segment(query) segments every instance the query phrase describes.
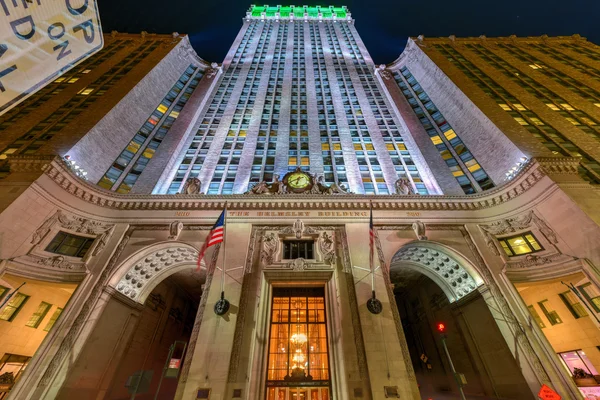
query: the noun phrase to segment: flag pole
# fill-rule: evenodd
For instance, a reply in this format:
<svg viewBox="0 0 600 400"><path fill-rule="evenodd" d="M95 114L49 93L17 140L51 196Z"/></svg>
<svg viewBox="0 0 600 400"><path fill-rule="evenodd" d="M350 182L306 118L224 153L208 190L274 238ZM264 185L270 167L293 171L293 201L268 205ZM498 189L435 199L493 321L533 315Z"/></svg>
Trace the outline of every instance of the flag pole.
<svg viewBox="0 0 600 400"><path fill-rule="evenodd" d="M371 283L373 295L375 294L374 275L373 260L374 256L373 252L374 242L374 228L373 223L372 206L372 202L370 199L370 233L369 231L370 238L369 236L370 246L369 245L370 256L369 261L370 263Z"/></svg>
<svg viewBox="0 0 600 400"><path fill-rule="evenodd" d="M226 248L227 226L227 202L225 202L224 218L223 231L223 263L221 277L221 293L223 297L224 291L225 272L226 258Z"/></svg>

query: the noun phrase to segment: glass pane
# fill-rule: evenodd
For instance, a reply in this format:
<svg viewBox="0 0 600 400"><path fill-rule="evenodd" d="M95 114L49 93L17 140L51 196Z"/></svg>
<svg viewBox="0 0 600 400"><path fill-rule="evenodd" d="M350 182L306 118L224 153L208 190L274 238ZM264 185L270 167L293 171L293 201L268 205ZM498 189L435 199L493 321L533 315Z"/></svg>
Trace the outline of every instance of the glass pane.
<svg viewBox="0 0 600 400"><path fill-rule="evenodd" d="M535 238L530 234L525 235L526 238L529 243L534 250L539 250L543 249L541 247Z"/></svg>
<svg viewBox="0 0 600 400"><path fill-rule="evenodd" d="M532 252L532 251L527 244L524 238L522 237L514 237L516 238L505 239L508 244L516 255L525 254Z"/></svg>

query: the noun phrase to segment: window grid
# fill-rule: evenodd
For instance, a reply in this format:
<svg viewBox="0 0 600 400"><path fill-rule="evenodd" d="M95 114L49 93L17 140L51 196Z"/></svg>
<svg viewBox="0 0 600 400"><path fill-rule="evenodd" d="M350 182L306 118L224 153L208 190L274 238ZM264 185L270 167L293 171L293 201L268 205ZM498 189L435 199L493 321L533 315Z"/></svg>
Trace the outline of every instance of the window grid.
<svg viewBox="0 0 600 400"><path fill-rule="evenodd" d="M324 182L330 185L337 182L341 184L347 185L347 179L346 170L339 133L339 128L337 124L331 91L331 85L328 75L326 66L322 40L319 29L319 25L314 23L308 23L310 32L313 66L313 73L315 84L319 130L321 143L321 153L323 160ZM302 109L306 110L306 105L301 105ZM350 106L345 104L345 108Z"/></svg>
<svg viewBox="0 0 600 400"><path fill-rule="evenodd" d="M570 49L575 52L583 55L596 61L600 61L600 53L598 53L589 48L588 47L577 44L565 44L567 43L561 45L564 47Z"/></svg>
<svg viewBox="0 0 600 400"><path fill-rule="evenodd" d="M44 332L45 330L47 332L51 330L62 313L63 309L63 308L60 307L55 310L55 311L48 322L44 328Z"/></svg>
<svg viewBox="0 0 600 400"><path fill-rule="evenodd" d="M277 129L279 126L279 117L281 102L284 69L285 65L288 30L288 24L281 24L277 33L272 65L269 74L269 80L265 98L254 156L251 173L249 181L249 187L261 181L272 181L275 161L275 157L277 138Z"/></svg>
<svg viewBox="0 0 600 400"><path fill-rule="evenodd" d="M233 194L233 187L246 137L253 111L255 100L259 90L260 80L263 71L263 67L267 54L270 40L274 30L275 23L267 22L264 27L251 63L232 121L229 127L226 140L221 150L219 159L208 188L208 194ZM272 135L276 134L277 129L274 125Z"/></svg>
<svg viewBox="0 0 600 400"><path fill-rule="evenodd" d="M580 82L566 75L547 65L537 58L514 45L509 45L501 43L497 43L498 47L506 51L521 61L530 64L535 64L541 67L535 70L588 101L595 103L600 103L600 93Z"/></svg>
<svg viewBox="0 0 600 400"><path fill-rule="evenodd" d="M93 69L111 57L120 50L131 43L131 40L115 40L104 48L98 54L91 57L73 69L62 75L42 89L37 92L22 103L3 114L0 120L0 132L6 130L14 123L38 108L45 102L69 86L74 78L78 79L88 71Z"/></svg>
<svg viewBox="0 0 600 400"><path fill-rule="evenodd" d="M45 249L45 251L57 254L65 255L67 256L83 258L95 240L94 238L79 236L60 231L55 236Z"/></svg>
<svg viewBox="0 0 600 400"><path fill-rule="evenodd" d="M229 67L224 73L218 88L212 95L210 104L204 113L197 131L170 185L167 191L168 194L174 194L179 192L182 185L189 178L194 178L198 176L205 160L235 86L240 74L243 62L242 58L247 56L252 40L258 26L258 21L252 21L245 32ZM233 141L228 137L225 143L229 148L234 148ZM249 97L249 101L252 105L255 98ZM234 177L236 171L231 171ZM222 166L217 166L222 170Z"/></svg>
<svg viewBox="0 0 600 400"><path fill-rule="evenodd" d="M546 327L546 326L538 312L535 309L533 305L527 305L528 309L538 326L542 329Z"/></svg>
<svg viewBox="0 0 600 400"><path fill-rule="evenodd" d="M529 46L549 57L563 64L573 68L580 72L589 76L593 79L600 81L600 73L595 69L565 54L560 52L556 46L551 47L545 44L534 43L530 43ZM600 60L600 57L597 58Z"/></svg>
<svg viewBox="0 0 600 400"><path fill-rule="evenodd" d="M549 311L546 306L548 300L546 299L539 302L538 303L539 306L542 311L550 323L551 325L555 325L563 323L557 312L553 310Z"/></svg>
<svg viewBox="0 0 600 400"><path fill-rule="evenodd" d="M38 124L6 148L0 154L0 159L4 159L10 154L35 154L39 148L53 138L60 130L88 108L108 90L112 87L143 59L159 46L160 41L149 41L133 50L130 55L119 62L106 73L97 79L86 88L94 90L91 94L85 95L81 93L72 98L43 121Z"/></svg>
<svg viewBox="0 0 600 400"><path fill-rule="evenodd" d="M508 237L498 238L498 240L505 252L509 257L522 255L536 252L545 250L540 244L538 240L534 236L531 231L524 233Z"/></svg>
<svg viewBox="0 0 600 400"><path fill-rule="evenodd" d="M450 46L435 44L434 47L479 87L521 125L545 146L555 154L581 158L584 170L580 171L583 178L596 183L600 183L600 165L582 150L543 120L531 110L515 110L501 105L519 103L517 99L511 95L507 91L461 55ZM543 125L538 125L536 121L541 121Z"/></svg>
<svg viewBox="0 0 600 400"><path fill-rule="evenodd" d="M597 120L580 110L577 110L557 94L551 91L544 86L539 84L531 78L513 67L488 49L481 45L467 45L466 47L478 54L484 60L525 90L542 101L552 110L558 113L569 122L584 132L595 140L600 141L600 126ZM505 105L511 108L518 109L528 108L519 103ZM543 123L539 120L535 122L539 125Z"/></svg>
<svg viewBox="0 0 600 400"><path fill-rule="evenodd" d="M369 65L367 64L349 25L340 23L338 26L345 44L349 50L351 59L368 100L369 105L378 126L379 131L382 137L398 178L408 178L414 185L418 193L424 195L429 194L421 178L417 168L404 142L393 116L390 112L391 107L386 101ZM380 165L376 164L371 166L374 171L378 194L388 194L389 190L383 178L383 173ZM361 143L363 150L374 150L372 143ZM362 110L354 108L353 112L362 114ZM361 138L354 136L352 142L358 142ZM356 150L360 151L356 145Z"/></svg>
<svg viewBox="0 0 600 400"><path fill-rule="evenodd" d="M399 72L394 73L395 79L407 100L444 160L465 194L472 194L476 192L493 188L494 184L475 158L420 85L405 65Z"/></svg>
<svg viewBox="0 0 600 400"><path fill-rule="evenodd" d="M561 299L564 303L567 308L576 320L577 319L588 316L588 314L585 308L581 303L574 293L573 294L570 290L559 294Z"/></svg>
<svg viewBox="0 0 600 400"><path fill-rule="evenodd" d="M21 293L15 293L0 312L0 319L5 321L12 322L17 315L30 297Z"/></svg>
<svg viewBox="0 0 600 400"><path fill-rule="evenodd" d="M133 186L160 145L174 122L185 105L201 79L202 73L195 74L198 67L191 64L180 77L140 129L98 183L99 186L122 193L129 193Z"/></svg>

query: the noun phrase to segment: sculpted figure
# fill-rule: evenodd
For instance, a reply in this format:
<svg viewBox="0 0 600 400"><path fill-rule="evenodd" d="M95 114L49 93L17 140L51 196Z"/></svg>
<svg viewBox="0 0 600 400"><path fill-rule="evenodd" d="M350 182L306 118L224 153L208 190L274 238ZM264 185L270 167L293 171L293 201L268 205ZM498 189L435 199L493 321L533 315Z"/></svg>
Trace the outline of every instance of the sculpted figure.
<svg viewBox="0 0 600 400"><path fill-rule="evenodd" d="M201 181L197 178L196 177L192 177L187 179L182 189L182 193L185 194L191 195L192 194L200 194L201 185Z"/></svg>
<svg viewBox="0 0 600 400"><path fill-rule="evenodd" d="M415 192L408 178L400 178L395 182L395 186L396 194L403 195L410 195L415 194Z"/></svg>

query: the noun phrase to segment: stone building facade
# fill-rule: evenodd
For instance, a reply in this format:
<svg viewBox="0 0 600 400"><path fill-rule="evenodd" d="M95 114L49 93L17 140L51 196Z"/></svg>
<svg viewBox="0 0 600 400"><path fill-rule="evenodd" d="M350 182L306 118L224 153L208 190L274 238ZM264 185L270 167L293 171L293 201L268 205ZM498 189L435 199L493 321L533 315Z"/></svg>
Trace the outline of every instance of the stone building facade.
<svg viewBox="0 0 600 400"><path fill-rule="evenodd" d="M6 385L9 399L129 399L137 391L137 398L216 399L360 399L457 397L458 387L435 326L445 323L448 349L456 370L464 376L467 397L533 399L545 384L566 399L577 399L596 390L599 291L600 235L599 193L594 179L595 85L600 49L581 38L439 39L413 38L399 59L386 66L375 67L346 7L251 7L222 65L210 65L193 54L186 38L171 38L165 54L92 123L64 139L72 142L38 151L6 153L7 176L0 182L4 207L0 220L0 296L0 335L46 327L55 306L63 309L50 328L30 349L0 347L0 353L31 358L14 358L14 381ZM222 210L226 209L225 242L209 248L198 268L198 252ZM505 69L517 68L528 89L563 97L572 110L553 99L546 104L497 70L495 62ZM540 58L532 68L518 59L495 60L496 42ZM578 95L547 83L544 72L580 81ZM34 299L28 290L34 283L62 299ZM173 356L168 348L178 342L187 343L185 356ZM374 238L372 263L369 252L371 209ZM500 86L505 103L490 102ZM214 308L223 298L230 304L225 312ZM576 366L591 376L573 378ZM147 371L137 382L137 371Z"/></svg>

